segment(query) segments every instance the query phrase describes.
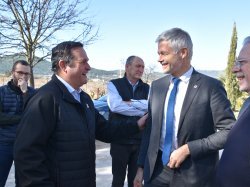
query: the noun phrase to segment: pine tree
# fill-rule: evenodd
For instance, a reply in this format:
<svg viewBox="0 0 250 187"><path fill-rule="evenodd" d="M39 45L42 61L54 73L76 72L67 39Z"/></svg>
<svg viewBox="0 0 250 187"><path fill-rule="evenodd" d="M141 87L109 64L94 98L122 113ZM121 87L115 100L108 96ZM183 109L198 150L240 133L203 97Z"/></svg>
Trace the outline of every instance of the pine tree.
<svg viewBox="0 0 250 187"><path fill-rule="evenodd" d="M231 39L230 51L229 52L227 66L225 72L225 76L224 83L226 91L227 91L228 97L231 103L232 109L235 111L237 108L237 100L242 94L239 90L239 88L236 77L232 72L232 68L233 68L236 57L237 41L237 34L236 23L234 23L232 36Z"/></svg>

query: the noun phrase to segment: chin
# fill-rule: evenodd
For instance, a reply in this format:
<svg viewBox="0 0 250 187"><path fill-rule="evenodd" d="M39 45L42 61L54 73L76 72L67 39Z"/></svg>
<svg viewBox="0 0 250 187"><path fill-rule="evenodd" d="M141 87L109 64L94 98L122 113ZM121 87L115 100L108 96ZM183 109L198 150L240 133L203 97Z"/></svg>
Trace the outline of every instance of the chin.
<svg viewBox="0 0 250 187"><path fill-rule="evenodd" d="M244 86L239 86L239 90L243 92L248 92L248 88Z"/></svg>
<svg viewBox="0 0 250 187"><path fill-rule="evenodd" d="M169 74L171 72L168 70L163 70L164 75L165 74Z"/></svg>
<svg viewBox="0 0 250 187"><path fill-rule="evenodd" d="M85 79L82 83L83 86L85 84L89 81L86 80Z"/></svg>

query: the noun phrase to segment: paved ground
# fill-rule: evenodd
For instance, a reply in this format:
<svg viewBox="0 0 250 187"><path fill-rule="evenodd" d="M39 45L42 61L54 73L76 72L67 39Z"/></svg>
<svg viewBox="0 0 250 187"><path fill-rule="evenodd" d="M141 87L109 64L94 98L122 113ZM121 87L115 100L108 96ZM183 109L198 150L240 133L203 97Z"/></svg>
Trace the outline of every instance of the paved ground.
<svg viewBox="0 0 250 187"><path fill-rule="evenodd" d="M111 169L111 158L109 152L109 144L104 143L97 141L96 142L96 176L97 174L96 179L97 187L110 187L111 185L112 178ZM14 169L12 168L6 184L5 187L13 187L15 186L14 177ZM127 185L128 184L124 185L127 186Z"/></svg>

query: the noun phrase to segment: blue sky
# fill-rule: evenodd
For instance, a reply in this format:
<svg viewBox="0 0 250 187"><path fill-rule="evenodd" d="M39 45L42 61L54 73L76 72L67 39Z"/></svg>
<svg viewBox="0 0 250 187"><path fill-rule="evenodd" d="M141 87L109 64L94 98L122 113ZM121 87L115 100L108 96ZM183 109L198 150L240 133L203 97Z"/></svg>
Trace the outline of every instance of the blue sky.
<svg viewBox="0 0 250 187"><path fill-rule="evenodd" d="M181 28L189 32L193 41L194 49L192 64L197 70L222 70L226 68L228 54L230 46L232 31L234 22L236 22L238 37L238 51L241 47L243 39L250 34L249 13L250 1L242 0L211 0L207 1L189 0L170 1L168 0L112 0L91 0L89 10L89 15L94 15L93 22L99 26L100 38L93 44L86 47L86 51L90 59L89 64L94 68L109 70L124 68L121 62L126 60L129 55L139 55L144 61L147 67L156 64L156 69L161 71L161 66L157 61L158 57L157 52L157 45L155 42L156 37L165 30L175 27Z"/></svg>

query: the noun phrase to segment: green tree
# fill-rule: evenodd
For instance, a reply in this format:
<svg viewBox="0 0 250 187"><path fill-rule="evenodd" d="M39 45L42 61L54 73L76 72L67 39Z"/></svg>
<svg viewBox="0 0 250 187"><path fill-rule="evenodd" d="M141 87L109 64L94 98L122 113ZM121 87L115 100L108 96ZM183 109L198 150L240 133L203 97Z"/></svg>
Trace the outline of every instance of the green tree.
<svg viewBox="0 0 250 187"><path fill-rule="evenodd" d="M59 36L63 37L63 31L67 30L71 36L71 40L75 40L80 41L86 45L90 44L97 39L98 33L98 29L94 29L94 25L90 22L90 18L86 16L88 8L88 5L85 0L0 0L0 52L5 55L17 52L24 56L31 66L31 72L30 85L34 87L34 82L33 67L37 64L50 56L50 51L52 46L59 42Z"/></svg>
<svg viewBox="0 0 250 187"><path fill-rule="evenodd" d="M231 40L230 50L229 52L227 66L225 72L225 77L221 79L224 81L225 88L227 92L229 100L230 100L232 107L233 111L237 110L237 100L242 94L239 90L239 88L236 77L232 72L232 69L234 65L234 63L236 59L237 40L237 34L236 23L234 23L232 35Z"/></svg>

